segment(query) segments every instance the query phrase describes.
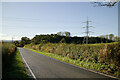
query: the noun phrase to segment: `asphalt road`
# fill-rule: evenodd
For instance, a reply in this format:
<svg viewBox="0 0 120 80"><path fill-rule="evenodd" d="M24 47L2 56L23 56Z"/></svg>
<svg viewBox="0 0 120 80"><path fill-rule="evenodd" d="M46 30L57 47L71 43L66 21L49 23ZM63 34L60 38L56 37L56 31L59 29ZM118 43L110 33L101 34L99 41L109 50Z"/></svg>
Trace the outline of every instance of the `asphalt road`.
<svg viewBox="0 0 120 80"><path fill-rule="evenodd" d="M36 78L110 78L103 75L99 74L86 70L82 69L78 67L77 67L67 64L64 63L49 57L42 55L38 53L36 53L27 49L21 48L19 48L19 50L25 60L34 74Z"/></svg>

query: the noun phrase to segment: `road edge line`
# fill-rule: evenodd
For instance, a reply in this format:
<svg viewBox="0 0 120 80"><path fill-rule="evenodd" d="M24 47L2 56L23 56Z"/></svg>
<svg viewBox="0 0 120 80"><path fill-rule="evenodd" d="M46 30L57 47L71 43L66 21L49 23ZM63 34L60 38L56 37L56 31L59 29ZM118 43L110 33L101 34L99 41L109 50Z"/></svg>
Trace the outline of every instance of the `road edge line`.
<svg viewBox="0 0 120 80"><path fill-rule="evenodd" d="M22 54L20 50L19 51L21 56L24 62L28 68L31 74L35 80L37 80L36 76L34 74L27 63Z"/></svg>

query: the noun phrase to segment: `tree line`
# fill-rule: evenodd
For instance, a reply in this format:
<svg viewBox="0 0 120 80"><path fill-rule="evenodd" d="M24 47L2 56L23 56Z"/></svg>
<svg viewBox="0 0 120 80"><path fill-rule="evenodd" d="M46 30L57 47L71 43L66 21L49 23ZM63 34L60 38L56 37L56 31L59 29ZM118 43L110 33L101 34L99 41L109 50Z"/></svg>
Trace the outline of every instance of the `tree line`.
<svg viewBox="0 0 120 80"><path fill-rule="evenodd" d="M99 36L107 39L109 39L115 41L116 41L120 40L120 38L119 37L114 35L115 34L109 34L105 35L103 35Z"/></svg>
<svg viewBox="0 0 120 80"><path fill-rule="evenodd" d="M34 44L47 43L66 43L71 44L69 43L78 44L83 44L84 37L78 37L76 36L72 37L70 36L70 32L59 32L56 34L52 34L48 35L50 34L44 35L34 35L36 36L31 39L27 37L22 37L20 42L18 41L14 41L14 44L17 46L23 47L24 45L32 43ZM111 39L101 36L99 37L89 37L89 44L100 43L107 43L114 42L113 38L110 37Z"/></svg>

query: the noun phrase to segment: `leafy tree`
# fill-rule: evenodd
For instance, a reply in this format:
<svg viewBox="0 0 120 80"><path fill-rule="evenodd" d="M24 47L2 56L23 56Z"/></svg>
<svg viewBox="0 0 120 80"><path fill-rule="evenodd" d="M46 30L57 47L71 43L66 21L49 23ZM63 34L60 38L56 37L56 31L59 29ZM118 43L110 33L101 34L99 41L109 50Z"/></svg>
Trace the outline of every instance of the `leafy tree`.
<svg viewBox="0 0 120 80"><path fill-rule="evenodd" d="M57 35L62 36L70 37L70 32L58 32Z"/></svg>
<svg viewBox="0 0 120 80"><path fill-rule="evenodd" d="M58 32L57 35L62 36L62 32Z"/></svg>
<svg viewBox="0 0 120 80"><path fill-rule="evenodd" d="M116 36L114 36L114 41L118 41L118 37Z"/></svg>
<svg viewBox="0 0 120 80"><path fill-rule="evenodd" d="M105 35L107 36L104 38L108 39L109 35Z"/></svg>
<svg viewBox="0 0 120 80"><path fill-rule="evenodd" d="M19 41L15 41L12 43L18 47L19 45Z"/></svg>
<svg viewBox="0 0 120 80"><path fill-rule="evenodd" d="M109 34L109 39L112 40L113 40L114 34Z"/></svg>
<svg viewBox="0 0 120 80"><path fill-rule="evenodd" d="M27 44L30 44L31 42L31 40L30 39L26 37L22 37L20 43L21 48L22 47Z"/></svg>
<svg viewBox="0 0 120 80"><path fill-rule="evenodd" d="M70 32L65 32L66 37L70 37Z"/></svg>
<svg viewBox="0 0 120 80"><path fill-rule="evenodd" d="M48 43L48 41L46 40L42 40L41 43Z"/></svg>

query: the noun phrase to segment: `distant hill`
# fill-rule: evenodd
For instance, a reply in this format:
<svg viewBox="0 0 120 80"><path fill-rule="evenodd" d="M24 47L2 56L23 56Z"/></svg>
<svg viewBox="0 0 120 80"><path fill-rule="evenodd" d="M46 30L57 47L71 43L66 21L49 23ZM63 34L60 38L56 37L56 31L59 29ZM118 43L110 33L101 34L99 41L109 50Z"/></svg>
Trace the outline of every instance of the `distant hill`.
<svg viewBox="0 0 120 80"><path fill-rule="evenodd" d="M2 40L6 43L12 43L12 40ZM15 41L19 41L20 43L20 40L13 40ZM1 39L0 42L2 41Z"/></svg>

